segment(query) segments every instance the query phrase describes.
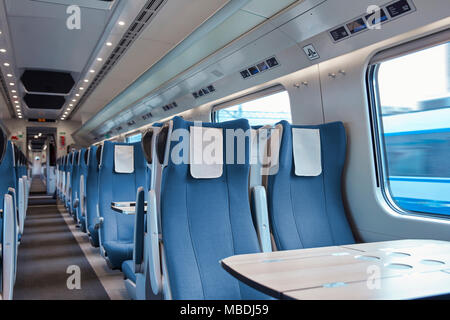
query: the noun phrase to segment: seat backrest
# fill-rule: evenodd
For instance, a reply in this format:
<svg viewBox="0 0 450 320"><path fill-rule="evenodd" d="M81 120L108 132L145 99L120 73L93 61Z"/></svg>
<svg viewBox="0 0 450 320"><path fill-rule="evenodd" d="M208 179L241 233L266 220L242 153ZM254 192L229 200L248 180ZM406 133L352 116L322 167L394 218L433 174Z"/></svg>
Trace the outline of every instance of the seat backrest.
<svg viewBox="0 0 450 320"><path fill-rule="evenodd" d="M15 162L14 157L14 147L12 142L6 140L6 135L3 133L4 138L0 137L0 140L5 140L2 142L0 142L0 151L1 153L0 158L2 159L0 165L0 176L2 177L0 180L0 209L3 210L4 208L4 195L8 193L8 188L13 188L17 191L17 187L16 172L14 166ZM2 232L0 235L0 242L2 238ZM2 225L0 222L0 226Z"/></svg>
<svg viewBox="0 0 450 320"><path fill-rule="evenodd" d="M279 152L279 165L277 173L268 177L268 204L270 220L273 234L278 250L286 250L348 244L354 243L354 238L344 210L341 191L341 178L346 156L346 139L345 128L341 122L337 122L314 126L301 126L291 125L285 120L276 125L276 129L282 130Z"/></svg>
<svg viewBox="0 0 450 320"><path fill-rule="evenodd" d="M71 194L72 201L75 201L79 196L79 176L80 178L79 171L79 157L80 151L74 151L73 153L72 168L71 185L72 183L72 196Z"/></svg>
<svg viewBox="0 0 450 320"><path fill-rule="evenodd" d="M96 146L91 146L88 150L87 163L86 198L86 223L88 231L92 235L97 239L97 230L94 228L97 215L98 193L98 184L99 162L97 157L98 147Z"/></svg>
<svg viewBox="0 0 450 320"><path fill-rule="evenodd" d="M85 195L86 189L87 167L87 151L84 147L78 152L77 162L78 166L77 171L77 192L78 198L80 202L77 209L76 208L78 220L80 221L81 217L81 206L82 202L81 195ZM81 184L81 176L83 176L83 186ZM80 189L83 187L83 191Z"/></svg>
<svg viewBox="0 0 450 320"><path fill-rule="evenodd" d="M233 164L222 164L220 177L216 178L218 172L210 178L194 178L190 169L197 170L186 162L178 164L172 160L172 152L178 153L179 141L184 141L189 146L189 136L176 137L173 133L166 158L167 164L164 170L161 194L161 213L162 235L172 298L177 299L264 299L266 296L240 282L221 268L219 261L229 256L261 252L251 216L248 194L249 162L249 136L245 137L244 163L235 163L239 153L235 152ZM247 120L242 119L218 124L203 123L203 127L213 128L222 134L223 152L223 160L227 157L226 147L228 138L224 129L239 130L249 133L250 128ZM181 130L192 133L194 124L177 117L172 120L173 132ZM235 138L235 147L239 140ZM190 150L183 150L182 154Z"/></svg>
<svg viewBox="0 0 450 320"><path fill-rule="evenodd" d="M128 242L133 243L134 223L134 217L129 215L118 214L111 209L111 202L135 201L137 189L144 186L144 190L148 190L147 179L147 164L141 146L141 142L131 143L118 143L105 140L102 149L98 182L99 188L99 210L100 216L104 218L103 225L100 230L100 237L102 242L113 241Z"/></svg>

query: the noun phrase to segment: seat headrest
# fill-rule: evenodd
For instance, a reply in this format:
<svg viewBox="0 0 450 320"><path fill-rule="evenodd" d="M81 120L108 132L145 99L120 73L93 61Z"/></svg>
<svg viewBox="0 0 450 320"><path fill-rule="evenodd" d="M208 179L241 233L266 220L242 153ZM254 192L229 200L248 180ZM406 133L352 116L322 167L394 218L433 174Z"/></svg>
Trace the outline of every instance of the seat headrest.
<svg viewBox="0 0 450 320"><path fill-rule="evenodd" d="M116 173L134 173L134 145L114 145L114 169Z"/></svg>
<svg viewBox="0 0 450 320"><path fill-rule="evenodd" d="M101 157L103 145L99 145L97 149L96 154L97 165L98 167L101 163Z"/></svg>
<svg viewBox="0 0 450 320"><path fill-rule="evenodd" d="M89 164L88 158L90 150L90 148L86 150L85 149L84 156L84 162L86 166Z"/></svg>
<svg viewBox="0 0 450 320"><path fill-rule="evenodd" d="M7 145L7 137L6 133L2 127L0 127L0 163L2 162L6 153Z"/></svg>
<svg viewBox="0 0 450 320"><path fill-rule="evenodd" d="M148 164L152 164L152 141L154 133L155 130L153 128L149 128L143 135L141 142L144 155Z"/></svg>
<svg viewBox="0 0 450 320"><path fill-rule="evenodd" d="M156 145L156 149L158 160L160 164L164 164L168 142L169 133L170 129L170 124L171 123L167 122L162 127L158 135Z"/></svg>
<svg viewBox="0 0 450 320"><path fill-rule="evenodd" d="M320 129L304 128L298 128L292 127L292 136L293 154L295 169L295 174L298 176L319 176L322 172L321 147Z"/></svg>

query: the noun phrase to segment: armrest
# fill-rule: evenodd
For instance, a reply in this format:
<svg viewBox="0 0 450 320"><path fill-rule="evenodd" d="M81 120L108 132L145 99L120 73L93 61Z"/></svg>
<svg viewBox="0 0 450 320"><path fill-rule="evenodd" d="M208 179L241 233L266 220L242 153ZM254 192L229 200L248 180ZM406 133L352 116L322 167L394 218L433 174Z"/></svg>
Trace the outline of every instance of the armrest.
<svg viewBox="0 0 450 320"><path fill-rule="evenodd" d="M79 196L80 214L81 212L80 216L84 217L85 215L86 208L85 187L85 179L84 175L81 175L80 178L80 194Z"/></svg>
<svg viewBox="0 0 450 320"><path fill-rule="evenodd" d="M104 221L104 218L102 217L98 217L94 219L94 228L95 230L99 230L101 227Z"/></svg>
<svg viewBox="0 0 450 320"><path fill-rule="evenodd" d="M270 234L268 213L266 193L264 186L255 186L252 190L253 201L254 207L254 214L256 222L256 227L261 248L262 252L271 252L272 250L271 238Z"/></svg>
<svg viewBox="0 0 450 320"><path fill-rule="evenodd" d="M18 220L19 228L19 234L22 235L23 233L24 228L25 212L25 181L23 178L19 178L18 185L18 202L19 222Z"/></svg>
<svg viewBox="0 0 450 320"><path fill-rule="evenodd" d="M147 231L149 235L149 248L150 252L149 258L149 262L150 280L153 293L156 295L160 294L162 291L161 259L160 254L160 246L159 223L157 208L156 195L155 190L150 190L148 197L149 203L147 213Z"/></svg>
<svg viewBox="0 0 450 320"><path fill-rule="evenodd" d="M133 254L134 268L136 273L142 273L142 266L144 255L144 243L145 215L144 206L145 208L144 199L145 196L144 189L145 188L139 187L137 191L136 200L135 228L134 229L134 245Z"/></svg>
<svg viewBox="0 0 450 320"><path fill-rule="evenodd" d="M16 247L17 242L16 227L16 215L14 207L14 201L12 193L4 194L4 204L3 227L3 238L2 253L3 257L2 272L2 295L4 300L12 300L15 275Z"/></svg>

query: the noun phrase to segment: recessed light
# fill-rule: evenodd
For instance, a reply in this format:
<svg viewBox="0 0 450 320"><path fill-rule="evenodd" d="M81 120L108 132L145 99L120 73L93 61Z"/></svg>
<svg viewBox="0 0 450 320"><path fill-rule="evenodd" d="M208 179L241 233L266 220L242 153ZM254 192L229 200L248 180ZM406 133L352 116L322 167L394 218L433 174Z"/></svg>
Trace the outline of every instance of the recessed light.
<svg viewBox="0 0 450 320"><path fill-rule="evenodd" d="M18 92L15 90L10 91L13 93L14 93Z"/></svg>
<svg viewBox="0 0 450 320"><path fill-rule="evenodd" d="M39 137L36 135L33 137L36 139Z"/></svg>
<svg viewBox="0 0 450 320"><path fill-rule="evenodd" d="M20 107L20 105L15 105L17 106L15 107L19 109Z"/></svg>
<svg viewBox="0 0 450 320"><path fill-rule="evenodd" d="M112 46L112 42L107 42L106 45L108 46Z"/></svg>
<svg viewBox="0 0 450 320"><path fill-rule="evenodd" d="M124 21L120 21L117 23L121 26L124 26L125 24L125 22Z"/></svg>
<svg viewBox="0 0 450 320"><path fill-rule="evenodd" d="M79 97L81 95L77 93L76 96Z"/></svg>
<svg viewBox="0 0 450 320"><path fill-rule="evenodd" d="M72 109L68 108L65 110L69 111Z"/></svg>
<svg viewBox="0 0 450 320"><path fill-rule="evenodd" d="M99 57L98 59L97 57L97 61L103 61L103 59Z"/></svg>
<svg viewBox="0 0 450 320"><path fill-rule="evenodd" d="M1 48L3 49L0 49L1 54L2 53L6 53L7 51L8 50Z"/></svg>
<svg viewBox="0 0 450 320"><path fill-rule="evenodd" d="M76 99L73 99L72 102L76 102Z"/></svg>
<svg viewBox="0 0 450 320"><path fill-rule="evenodd" d="M84 87L81 87L78 89L83 90L84 90Z"/></svg>
<svg viewBox="0 0 450 320"><path fill-rule="evenodd" d="M3 65L7 67L11 66L10 65L9 63L5 62Z"/></svg>
<svg viewBox="0 0 450 320"><path fill-rule="evenodd" d="M15 95L14 94L13 98L16 99L19 97Z"/></svg>
<svg viewBox="0 0 450 320"><path fill-rule="evenodd" d="M70 107L73 107L73 104L69 104Z"/></svg>
<svg viewBox="0 0 450 320"><path fill-rule="evenodd" d="M13 77L13 75L11 74L7 74L7 77Z"/></svg>
<svg viewBox="0 0 450 320"><path fill-rule="evenodd" d="M85 79L84 82L87 83L90 81L87 79Z"/></svg>
<svg viewBox="0 0 450 320"><path fill-rule="evenodd" d="M17 101L14 101L14 103L19 104L19 101L15 100Z"/></svg>
<svg viewBox="0 0 450 320"><path fill-rule="evenodd" d="M96 70L92 69L91 68L90 73L95 73L95 71Z"/></svg>
<svg viewBox="0 0 450 320"><path fill-rule="evenodd" d="M16 85L15 84L11 82L12 83L8 83L12 86Z"/></svg>
<svg viewBox="0 0 450 320"><path fill-rule="evenodd" d="M17 116L21 119L22 119L22 116L21 115Z"/></svg>

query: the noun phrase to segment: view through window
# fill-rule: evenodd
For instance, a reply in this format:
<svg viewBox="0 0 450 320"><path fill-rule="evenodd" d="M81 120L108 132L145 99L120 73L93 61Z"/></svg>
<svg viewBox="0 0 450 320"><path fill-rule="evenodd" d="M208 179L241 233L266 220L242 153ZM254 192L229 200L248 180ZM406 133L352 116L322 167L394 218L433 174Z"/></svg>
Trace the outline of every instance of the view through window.
<svg viewBox="0 0 450 320"><path fill-rule="evenodd" d="M432 47L381 63L376 81L379 98L378 112L382 131L381 141L385 155L386 188L390 193L391 197L400 208L411 211L437 214L450 215L450 42Z"/></svg>

